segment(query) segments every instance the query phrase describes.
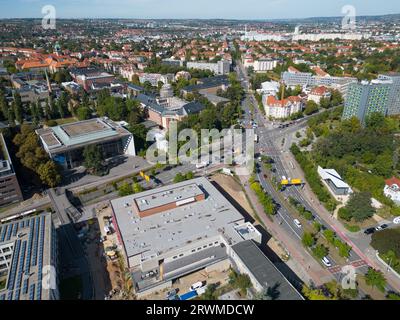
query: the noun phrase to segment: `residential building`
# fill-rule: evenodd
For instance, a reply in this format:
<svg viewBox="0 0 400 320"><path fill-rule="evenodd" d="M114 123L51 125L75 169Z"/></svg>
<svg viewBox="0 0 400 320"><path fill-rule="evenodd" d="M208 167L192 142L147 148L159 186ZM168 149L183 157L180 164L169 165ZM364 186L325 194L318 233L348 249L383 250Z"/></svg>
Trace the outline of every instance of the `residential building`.
<svg viewBox="0 0 400 320"><path fill-rule="evenodd" d="M297 69L297 72L290 71L282 73L282 79L284 83L288 86L294 87L299 86L306 87L325 86L329 88L335 89L341 92L343 96L346 96L348 91L349 86L353 83L357 83L358 82L356 78L348 77L342 77L320 76L315 76L311 73L299 72Z"/></svg>
<svg viewBox="0 0 400 320"><path fill-rule="evenodd" d="M188 94L196 92L202 93L213 94L217 94L218 90L221 90L226 91L230 84L227 76L217 76L215 77L205 78L198 80L197 84L188 86L183 88L180 92L185 96Z"/></svg>
<svg viewBox="0 0 400 320"><path fill-rule="evenodd" d="M400 179L394 177L385 181L384 194L386 197L390 199L398 205L400 205Z"/></svg>
<svg viewBox="0 0 400 320"><path fill-rule="evenodd" d="M87 68L77 68L70 70L70 73L75 82L83 87L85 91L91 90L93 84L107 84L109 85L115 81L115 76L102 69L91 67Z"/></svg>
<svg viewBox="0 0 400 320"><path fill-rule="evenodd" d="M388 82L392 84L392 88L389 103L388 110L387 114L390 116L391 115L396 115L400 114L400 73L389 73L387 74L379 75L378 78L379 81L384 81Z"/></svg>
<svg viewBox="0 0 400 320"><path fill-rule="evenodd" d="M3 206L22 201L23 199L22 193L20 188L13 164L6 145L4 138L2 134L0 134L0 190L0 207Z"/></svg>
<svg viewBox="0 0 400 320"><path fill-rule="evenodd" d="M154 97L147 95L143 94L139 94L135 99L139 101L142 108L146 109L148 115L148 119L158 124L159 126L168 130L170 125L171 121L181 121L190 114L195 114L201 112L205 107L201 103L197 102L188 102L184 100L177 97L171 96L172 92L166 88L165 88L162 93L164 97Z"/></svg>
<svg viewBox="0 0 400 320"><path fill-rule="evenodd" d="M225 75L230 73L231 65L232 64L228 61L224 60L219 61L215 63L207 62L187 62L187 68L190 69L208 70L214 72L215 75Z"/></svg>
<svg viewBox="0 0 400 320"><path fill-rule="evenodd" d="M43 213L35 216L26 216L6 223L0 224L0 280L5 279L6 283L5 288L0 289L0 300L55 300L59 299L58 283L57 275L58 255L56 232L52 222L52 218L50 213ZM44 277L50 277L48 281L44 281L50 285L47 287L43 285Z"/></svg>
<svg viewBox="0 0 400 320"><path fill-rule="evenodd" d="M276 68L278 64L278 60L270 59L261 59L259 60L255 60L253 64L254 71L257 72L263 72L270 71Z"/></svg>
<svg viewBox="0 0 400 320"><path fill-rule="evenodd" d="M353 192L351 188L341 177L336 170L332 169L324 169L320 167L318 167L318 173L323 181L326 183L329 188L330 191L336 196L343 196L351 194Z"/></svg>
<svg viewBox="0 0 400 320"><path fill-rule="evenodd" d="M356 116L363 124L367 116L374 112L378 112L386 116L387 115L390 104L392 85L387 82L383 83L371 82L364 82L360 83L351 84L349 88L348 93L345 99L345 105L343 115L343 119L349 119Z"/></svg>
<svg viewBox="0 0 400 320"><path fill-rule="evenodd" d="M316 87L311 90L308 96L308 101L313 101L318 104L319 104L322 98L327 99L331 98L331 94L327 87L323 86L319 86L321 87Z"/></svg>
<svg viewBox="0 0 400 320"><path fill-rule="evenodd" d="M288 97L287 99L280 100L273 96L268 96L264 95L263 98L263 104L266 112L266 116L275 119L286 119L295 114L303 110L303 102L301 98L297 96Z"/></svg>
<svg viewBox="0 0 400 320"><path fill-rule="evenodd" d="M125 128L107 118L98 118L71 123L58 126L35 130L45 150L53 160L66 169L71 169L82 165L83 161L83 151L86 146L94 144L99 146L103 155L104 159L124 154L132 156L136 156L134 139L133 135Z"/></svg>

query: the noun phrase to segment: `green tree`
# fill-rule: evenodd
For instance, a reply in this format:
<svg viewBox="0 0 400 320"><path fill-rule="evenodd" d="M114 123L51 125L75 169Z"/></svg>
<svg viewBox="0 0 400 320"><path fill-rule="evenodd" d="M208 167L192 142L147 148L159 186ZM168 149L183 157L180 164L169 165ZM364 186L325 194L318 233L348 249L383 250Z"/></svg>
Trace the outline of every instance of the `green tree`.
<svg viewBox="0 0 400 320"><path fill-rule="evenodd" d="M302 241L303 245L310 248L311 247L315 244L315 239L313 235L314 234L308 233L307 232L303 234Z"/></svg>
<svg viewBox="0 0 400 320"><path fill-rule="evenodd" d="M310 115L315 113L318 112L319 106L318 108L318 104L315 101L311 100L307 102L306 105L304 112L305 115Z"/></svg>
<svg viewBox="0 0 400 320"><path fill-rule="evenodd" d="M61 181L61 175L59 174L59 170L57 166L53 161L50 160L43 164L42 164L38 167L38 171L37 171L42 182L43 183L52 188L57 186Z"/></svg>
<svg viewBox="0 0 400 320"><path fill-rule="evenodd" d="M317 258L322 259L327 256L329 252L327 248L324 246L320 244L313 249L314 256L315 255Z"/></svg>
<svg viewBox="0 0 400 320"><path fill-rule="evenodd" d="M373 288L377 288L382 292L386 291L385 290L386 284L387 283L386 279L381 271L376 270L372 268L369 268L369 269L365 276L365 280L367 285L372 287Z"/></svg>
<svg viewBox="0 0 400 320"><path fill-rule="evenodd" d="M372 204L371 198L371 194L367 192L361 192L359 193L354 193L351 195L346 207L349 213L357 222L361 222L372 217L376 211Z"/></svg>
<svg viewBox="0 0 400 320"><path fill-rule="evenodd" d="M91 113L89 108L87 107L82 106L77 109L77 118L82 121L83 120L85 120L90 119Z"/></svg>
<svg viewBox="0 0 400 320"><path fill-rule="evenodd" d="M132 185L127 182L124 182L118 189L118 195L121 197L127 196L133 194L133 192Z"/></svg>
<svg viewBox="0 0 400 320"><path fill-rule="evenodd" d="M90 145L85 147L83 153L84 161L84 165L87 169L92 170L95 174L99 172L102 168L103 157L100 148L96 145Z"/></svg>

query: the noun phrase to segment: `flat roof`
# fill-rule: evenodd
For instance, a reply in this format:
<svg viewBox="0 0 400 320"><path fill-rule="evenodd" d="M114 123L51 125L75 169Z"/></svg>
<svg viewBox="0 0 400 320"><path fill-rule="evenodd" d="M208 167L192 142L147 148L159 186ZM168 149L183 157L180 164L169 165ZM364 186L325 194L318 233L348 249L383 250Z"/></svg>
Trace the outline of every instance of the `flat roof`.
<svg viewBox="0 0 400 320"><path fill-rule="evenodd" d="M244 239L234 227L243 224L244 218L224 196L204 177L195 179L125 197L111 201L116 221L128 258L140 254L144 260L148 257L154 257L175 249L183 247L190 243L223 234L233 244ZM159 205L168 201L180 201L184 198L174 200L179 191L181 195L192 196L201 191L206 195L205 200L190 203L168 210L142 218L136 213L132 206L133 202L139 200L149 200L148 206ZM169 194L170 190L174 192Z"/></svg>
<svg viewBox="0 0 400 320"><path fill-rule="evenodd" d="M6 288L0 291L0 300L50 300L50 290L42 288L42 268L47 265L51 265L54 261L51 256L54 251L52 247L52 239L51 235L52 229L51 213L44 213L39 215L16 220L5 224L0 224L0 247L12 247L11 253L12 253L11 263L8 269Z"/></svg>
<svg viewBox="0 0 400 320"><path fill-rule="evenodd" d="M120 137L131 135L130 132L121 126L107 118L97 118L93 119L66 124L45 129L40 129L36 131L49 153L54 151L59 152L63 151L69 147L82 146L92 143L116 139Z"/></svg>
<svg viewBox="0 0 400 320"><path fill-rule="evenodd" d="M250 272L265 289L271 288L276 295L273 299L277 300L305 300L301 295L290 283L268 258L264 254L256 244L251 240L247 240L234 245L232 248L245 265Z"/></svg>
<svg viewBox="0 0 400 320"><path fill-rule="evenodd" d="M172 188L167 191L160 193L160 191L156 189L151 192L140 197L135 198L134 200L139 209L139 211L143 211L159 207L168 204L186 200L193 198L204 193L197 184L193 183L182 186L173 188Z"/></svg>

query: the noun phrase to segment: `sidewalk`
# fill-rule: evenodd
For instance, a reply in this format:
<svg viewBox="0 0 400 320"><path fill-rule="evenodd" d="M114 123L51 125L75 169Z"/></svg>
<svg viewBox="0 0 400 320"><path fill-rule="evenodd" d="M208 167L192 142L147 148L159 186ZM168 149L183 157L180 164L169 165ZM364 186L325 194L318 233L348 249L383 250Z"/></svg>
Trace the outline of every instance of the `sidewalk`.
<svg viewBox="0 0 400 320"><path fill-rule="evenodd" d="M257 197L248 185L249 176L238 176L245 190L259 217L266 227L268 232L275 238L282 242L285 247L289 252L291 258L287 264L304 282L308 284L312 283L318 286L322 285L327 282L333 280L333 275L317 263L314 258L310 255L297 239L291 238L292 237L286 233L288 232L278 224L270 220L266 215L263 208L260 204Z"/></svg>

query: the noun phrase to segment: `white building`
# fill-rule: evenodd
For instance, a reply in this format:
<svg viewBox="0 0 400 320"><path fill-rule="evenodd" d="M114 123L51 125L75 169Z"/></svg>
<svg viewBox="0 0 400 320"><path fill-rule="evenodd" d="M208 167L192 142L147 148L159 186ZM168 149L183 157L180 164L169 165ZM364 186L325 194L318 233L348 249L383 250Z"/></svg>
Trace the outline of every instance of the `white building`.
<svg viewBox="0 0 400 320"><path fill-rule="evenodd" d="M229 61L225 60L221 60L216 63L206 62L198 62L200 61L194 62L188 62L187 64L187 68L190 69L208 70L214 72L214 74L219 75L225 75L230 73L231 64Z"/></svg>
<svg viewBox="0 0 400 320"><path fill-rule="evenodd" d="M259 89L257 90L259 94L260 94L268 96L276 96L279 92L280 85L278 82L274 81L268 81L261 84L261 89Z"/></svg>
<svg viewBox="0 0 400 320"><path fill-rule="evenodd" d="M262 59L254 61L253 67L255 72L263 72L270 71L276 68L278 64L278 60L270 59Z"/></svg>
<svg viewBox="0 0 400 320"><path fill-rule="evenodd" d="M267 117L270 117L274 119L286 119L295 114L301 111L303 107L303 103L300 97L290 97L286 99L282 100L278 100L275 96L268 96L264 95L263 98L263 103Z"/></svg>
<svg viewBox="0 0 400 320"><path fill-rule="evenodd" d="M324 98L326 99L331 97L331 94L329 90L325 86L321 86L319 87L313 88L310 92L308 96L308 101L313 101L318 104L320 104L321 99Z"/></svg>
<svg viewBox="0 0 400 320"><path fill-rule="evenodd" d="M394 177L385 181L384 194L385 196L393 201L397 204L400 205L400 180Z"/></svg>

